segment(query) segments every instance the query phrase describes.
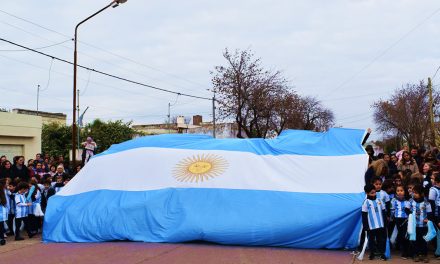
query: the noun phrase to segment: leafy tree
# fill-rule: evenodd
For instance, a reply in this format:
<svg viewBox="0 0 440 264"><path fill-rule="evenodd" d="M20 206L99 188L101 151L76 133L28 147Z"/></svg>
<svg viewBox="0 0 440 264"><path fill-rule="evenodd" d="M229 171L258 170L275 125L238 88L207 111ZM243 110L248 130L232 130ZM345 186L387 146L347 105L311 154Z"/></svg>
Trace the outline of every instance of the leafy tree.
<svg viewBox="0 0 440 264"><path fill-rule="evenodd" d="M138 133L130 127L132 122L125 123L121 120L104 122L99 119L95 119L92 123L87 124L82 131L82 140L81 142L85 141L87 136L91 136L97 144L97 153L101 152L109 148L113 144L117 144L131 139Z"/></svg>
<svg viewBox="0 0 440 264"><path fill-rule="evenodd" d="M131 122L125 123L120 120L104 122L96 118L92 123L86 125L85 128L81 129L80 142L84 142L88 135L92 137L98 145L97 152L101 152L109 148L113 144L121 143L121 142L129 140L140 133L130 127ZM42 149L44 153L48 153L55 156L60 155L67 157L71 148L71 141L72 137L71 130L71 126L60 125L56 123L52 123L43 125L42 134Z"/></svg>
<svg viewBox="0 0 440 264"><path fill-rule="evenodd" d="M42 128L42 149L43 153L47 153L53 156L57 156L62 155L67 157L72 145L71 144L72 135L71 126L67 126L56 123L52 123L48 124L44 124Z"/></svg>

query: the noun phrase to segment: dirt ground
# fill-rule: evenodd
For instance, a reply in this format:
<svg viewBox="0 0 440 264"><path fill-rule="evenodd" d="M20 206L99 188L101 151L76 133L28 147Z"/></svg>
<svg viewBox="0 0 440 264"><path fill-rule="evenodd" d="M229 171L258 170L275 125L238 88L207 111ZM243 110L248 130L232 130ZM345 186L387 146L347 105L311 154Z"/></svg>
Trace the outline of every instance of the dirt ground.
<svg viewBox="0 0 440 264"><path fill-rule="evenodd" d="M252 264L265 263L301 264L316 263L328 264L375 263L385 263L379 260L371 261L366 259L362 262L354 259L350 251L334 250L307 250L283 248L259 247L226 246L202 243L188 243L172 244L128 242L86 243L50 243L46 244L41 242L41 235L22 241L16 241L12 238L8 238L6 246L0 246L0 264L34 263L42 263L46 264L57 263L147 263L151 264L158 263L189 263L193 264L228 263ZM412 263L412 260L402 260L396 255L386 263ZM432 264L440 261L431 259Z"/></svg>

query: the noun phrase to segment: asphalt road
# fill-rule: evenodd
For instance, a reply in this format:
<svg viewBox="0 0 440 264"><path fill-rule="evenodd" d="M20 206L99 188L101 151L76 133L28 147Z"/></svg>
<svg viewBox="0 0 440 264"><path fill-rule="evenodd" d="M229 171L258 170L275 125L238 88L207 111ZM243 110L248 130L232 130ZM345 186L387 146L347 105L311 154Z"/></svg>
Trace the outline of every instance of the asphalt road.
<svg viewBox="0 0 440 264"><path fill-rule="evenodd" d="M283 248L259 247L226 246L202 243L186 243L174 244L127 242L87 243L52 243L46 244L41 242L41 236L16 242L13 238L8 238L6 246L0 246L0 264L30 263L35 264L42 263L46 264L59 263L146 263L150 264L159 263L189 263L193 264L228 263L252 264L265 263L290 263L294 264L298 263L343 264L358 263L362 262L353 259L351 252L335 250L306 250ZM411 263L412 260L402 260L396 256L387 263ZM384 263L381 261L374 261L364 260L363 263ZM430 262L440 262L435 259Z"/></svg>

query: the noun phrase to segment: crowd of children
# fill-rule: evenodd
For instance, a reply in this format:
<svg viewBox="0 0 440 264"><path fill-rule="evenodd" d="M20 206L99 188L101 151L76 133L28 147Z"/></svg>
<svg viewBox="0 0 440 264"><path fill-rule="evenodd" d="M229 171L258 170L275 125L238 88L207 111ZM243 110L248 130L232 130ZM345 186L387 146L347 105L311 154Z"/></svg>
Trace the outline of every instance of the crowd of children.
<svg viewBox="0 0 440 264"><path fill-rule="evenodd" d="M362 205L362 217L363 231L361 239L361 246L364 242L366 232L368 240L368 247L370 251L369 260L378 257L383 261L390 257L386 255L387 247L392 247L399 251L402 259L412 259L417 262L429 262L428 253L428 245L436 249L433 256L440 259L440 242L437 246L437 239L428 240L427 236L429 221L436 229L440 228L440 163L436 158L440 156L437 150L423 152L414 148L409 153L408 148L393 154L382 154L378 157L372 156L368 150L370 157L370 164L365 176L365 188L366 198ZM414 223L415 229L415 236L409 236L409 226Z"/></svg>
<svg viewBox="0 0 440 264"><path fill-rule="evenodd" d="M9 161L6 156L0 156L0 245L6 245L6 236L15 236L16 241L25 240L21 235L21 230L24 229L30 238L42 231L42 226L44 214L47 206L48 200L51 196L60 191L81 168L81 166L77 167L74 172L70 171L62 156L56 159L47 155L43 157L41 154L37 154L35 159L29 159L25 167L23 156L17 156L13 158L13 162Z"/></svg>

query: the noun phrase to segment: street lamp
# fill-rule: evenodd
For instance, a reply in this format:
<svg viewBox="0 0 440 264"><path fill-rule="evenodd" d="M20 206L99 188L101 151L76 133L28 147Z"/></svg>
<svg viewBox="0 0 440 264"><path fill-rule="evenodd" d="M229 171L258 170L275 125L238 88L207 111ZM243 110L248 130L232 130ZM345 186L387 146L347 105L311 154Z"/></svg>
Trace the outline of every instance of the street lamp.
<svg viewBox="0 0 440 264"><path fill-rule="evenodd" d="M77 90L76 86L77 82L77 35L78 27L85 22L103 11L108 8L112 6L113 8L118 6L120 4L127 2L127 0L113 0L106 6L85 19L78 23L75 28L74 45L74 63L73 96L73 110L72 133L72 159L74 169L76 166L76 133L77 129L76 124L76 96Z"/></svg>

